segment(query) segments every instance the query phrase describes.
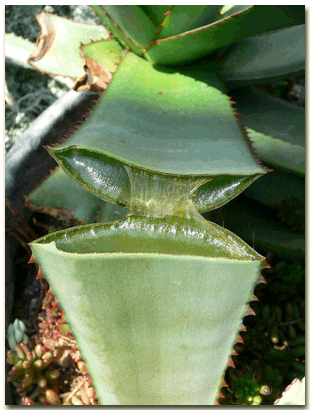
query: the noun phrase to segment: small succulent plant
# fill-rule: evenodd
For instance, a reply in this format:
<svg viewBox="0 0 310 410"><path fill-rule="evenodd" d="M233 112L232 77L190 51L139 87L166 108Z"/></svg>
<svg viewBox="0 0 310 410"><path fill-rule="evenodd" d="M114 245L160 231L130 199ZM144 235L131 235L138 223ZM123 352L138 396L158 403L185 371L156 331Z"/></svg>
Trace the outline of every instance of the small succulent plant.
<svg viewBox="0 0 310 410"><path fill-rule="evenodd" d="M98 401L84 362L74 340L71 335L68 324L65 322L63 313L54 295L49 290L42 301L42 308L39 318L39 333L32 336L28 343L15 344L14 350L8 350L6 360L12 367L8 374L8 381L13 383L15 393L20 397L18 404L25 405L97 405ZM70 365L78 375L73 378L68 376L65 370ZM22 326L25 332L26 327ZM63 390L68 391L63 394Z"/></svg>
<svg viewBox="0 0 310 410"><path fill-rule="evenodd" d="M15 346L22 342L26 344L27 344L29 339L25 332L26 331L26 327L23 321L18 319L16 319L13 323L9 324L7 331L7 336L8 344L11 350L14 350Z"/></svg>

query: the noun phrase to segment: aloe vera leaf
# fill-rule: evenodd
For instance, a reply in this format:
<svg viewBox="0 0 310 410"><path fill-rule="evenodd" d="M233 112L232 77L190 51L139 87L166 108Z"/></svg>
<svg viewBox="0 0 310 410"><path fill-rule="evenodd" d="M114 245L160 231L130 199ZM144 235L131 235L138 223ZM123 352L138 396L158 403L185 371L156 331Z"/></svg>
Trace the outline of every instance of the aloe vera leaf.
<svg viewBox="0 0 310 410"><path fill-rule="evenodd" d="M177 69L165 68L157 70L142 58L128 53L119 66L107 90L101 98L84 125L64 143L50 152L55 156L69 146L106 155L128 164L157 172L185 175L197 175L242 174L247 175L264 173L264 171L255 161L239 127L221 81L217 74L218 66L212 61Z"/></svg>
<svg viewBox="0 0 310 410"><path fill-rule="evenodd" d="M219 208L241 193L260 177L260 175L250 176L237 176L221 175L214 178L206 183L199 186L197 190L193 193L192 198L194 205L199 212L207 212L211 210Z"/></svg>
<svg viewBox="0 0 310 410"><path fill-rule="evenodd" d="M222 16L214 22L206 26L202 27L174 36L163 39L158 39L152 47L147 51L146 56L151 62L161 64L168 65L185 64L199 59L230 43L243 40L250 37L269 31L296 25L304 24L305 10L303 6L265 6L253 6L243 7L234 14L227 16L229 17Z"/></svg>
<svg viewBox="0 0 310 410"><path fill-rule="evenodd" d="M36 48L35 44L26 39L17 36L13 33L8 33L10 34L5 33L5 57L22 66L26 68L33 68L28 64L27 60L29 56Z"/></svg>
<svg viewBox="0 0 310 410"><path fill-rule="evenodd" d="M305 176L305 110L301 108L272 96L259 89L252 87L253 88L240 90L231 93L233 100L237 102L237 109L239 113L251 140L256 153L261 160L272 167L276 167L295 174L299 176Z"/></svg>
<svg viewBox="0 0 310 410"><path fill-rule="evenodd" d="M135 5L104 5L103 7L110 17L115 24L126 34L132 39L134 43L138 44L142 50L149 46L156 34L157 28L140 7Z"/></svg>
<svg viewBox="0 0 310 410"><path fill-rule="evenodd" d="M304 234L296 233L285 227L279 221L270 220L261 212L256 211L237 200L233 200L219 210L209 212L204 216L236 233L241 238L254 247L267 252L271 250L275 254L281 258L286 258L290 260L304 260L305 256L305 239Z"/></svg>
<svg viewBox="0 0 310 410"><path fill-rule="evenodd" d="M269 34L250 38L243 41L235 43L224 56L221 62L222 74L230 89L251 84L265 83L279 80L290 76L295 76L304 72L305 68L305 25L301 25L288 28Z"/></svg>
<svg viewBox="0 0 310 410"><path fill-rule="evenodd" d="M83 189L78 185L59 167L44 180L42 184L29 194L28 198L35 209L54 215L59 210L64 209L70 212L72 216L81 222L90 223L95 221L95 217L101 209L101 200Z"/></svg>
<svg viewBox="0 0 310 410"><path fill-rule="evenodd" d="M164 5L159 4L155 5L143 5L139 6L144 12L148 18L150 18L153 23L156 27L159 27L163 22L166 17L165 13L167 13L174 6L168 5Z"/></svg>
<svg viewBox="0 0 310 410"><path fill-rule="evenodd" d="M209 5L193 5L189 7L188 5L173 5L170 10L171 10L166 19L162 22L163 24L157 36L162 39L169 37L199 28L212 23L214 21L222 6L218 5L213 6Z"/></svg>
<svg viewBox="0 0 310 410"><path fill-rule="evenodd" d="M109 157L73 147L58 151L50 151L58 163L62 166L66 173L85 189L105 201L128 206L132 205L135 199L139 202L134 204L134 209L140 213L147 214L157 209L158 214L164 215L174 213L176 207L179 203L182 209L178 212L182 214L187 213L192 214L193 210L187 208L188 201L192 201L196 209L200 212L217 208L221 206L239 194L262 174L257 174L249 176L219 176L202 178L195 176L162 175L134 167L129 167ZM132 198L132 174L145 174L137 183L139 190L139 198ZM183 187L181 193L179 187Z"/></svg>
<svg viewBox="0 0 310 410"><path fill-rule="evenodd" d="M250 297L264 259L231 233L207 221L202 225L177 218L161 219L140 217L131 217L117 223L82 226L46 236L31 245L35 256L56 295L66 312L70 327L74 333L95 385L100 403L127 405L159 405L214 404L226 365ZM56 257L59 263L57 270L54 261ZM218 240L224 243L220 246Z"/></svg>
<svg viewBox="0 0 310 410"><path fill-rule="evenodd" d="M99 5L92 5L92 7L95 12L102 21L105 27L111 32L115 35L118 40L127 50L128 46L132 51L138 55L142 55L143 53L139 45L134 43L127 34L124 33L118 26L114 24L110 17L104 9Z"/></svg>
<svg viewBox="0 0 310 410"><path fill-rule="evenodd" d="M282 204L290 198L296 200L296 203L305 204L305 182L303 178L299 178L294 175L276 169L275 171L267 174L264 178L261 184L261 180L255 181L255 183L246 190L244 192L245 195L254 199L269 207L277 209Z"/></svg>
<svg viewBox="0 0 310 410"><path fill-rule="evenodd" d="M162 172L173 175L180 180L190 177L208 176L206 183L195 196L194 203L200 211L220 206L242 191L254 180L265 172L254 159L235 118L229 101L218 78L214 73L218 66L212 62L204 62L193 71L189 67L176 70L168 69L158 71L144 60L130 53L123 59L112 80L109 87L85 123L75 134L57 148L50 149L51 154L70 176L83 187L104 200L128 206L131 200L129 170L140 168L156 174ZM152 78L152 83L147 82L147 78ZM209 182L217 176L217 181ZM228 175L219 178L223 173Z"/></svg>
<svg viewBox="0 0 310 410"><path fill-rule="evenodd" d="M94 25L77 23L51 14L42 13L36 17L42 29L42 33L38 41L38 48L31 55L27 62L35 68L44 72L76 78L83 73L83 63L79 53L79 47L80 43L88 43L92 40L98 40L108 36L107 30L102 26L98 26Z"/></svg>

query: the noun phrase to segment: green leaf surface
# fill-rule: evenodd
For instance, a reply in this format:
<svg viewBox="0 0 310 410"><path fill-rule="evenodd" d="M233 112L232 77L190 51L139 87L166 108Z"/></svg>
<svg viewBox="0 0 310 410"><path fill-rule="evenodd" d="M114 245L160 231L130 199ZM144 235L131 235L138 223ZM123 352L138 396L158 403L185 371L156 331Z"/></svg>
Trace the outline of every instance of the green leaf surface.
<svg viewBox="0 0 310 410"><path fill-rule="evenodd" d="M110 17L104 9L99 5L92 5L92 7L95 12L102 21L109 31L114 34L120 43L126 48L128 48L138 55L142 55L143 53L139 45L134 43L127 34L124 33L118 26L114 24Z"/></svg>
<svg viewBox="0 0 310 410"><path fill-rule="evenodd" d="M223 57L221 63L222 74L230 89L250 84L265 83L278 80L301 73L305 70L305 25L299 25L297 26L285 29L265 35L253 37L240 42L235 43Z"/></svg>
<svg viewBox="0 0 310 410"><path fill-rule="evenodd" d="M272 96L256 88L250 89L242 89L231 94L233 99L237 104L236 106L257 154L260 159L272 167L276 167L300 176L305 176L305 110L302 108Z"/></svg>
<svg viewBox="0 0 310 410"><path fill-rule="evenodd" d="M171 6L171 10L166 19L165 19L157 37L162 38L161 39L169 37L199 28L207 25L213 23L222 6L218 5L214 6L208 5L190 5L192 6L184 5L175 5Z"/></svg>
<svg viewBox="0 0 310 410"><path fill-rule="evenodd" d="M79 51L80 43L86 43L108 37L107 30L102 26L98 26L94 25L77 23L51 14L42 13L37 17L42 29L42 33L38 43L38 48L27 61L35 68L44 72L76 78L83 74L83 62L80 56Z"/></svg>
<svg viewBox="0 0 310 410"><path fill-rule="evenodd" d="M168 65L185 64L203 57L228 44L248 38L269 31L296 25L304 24L305 20L305 11L304 6L262 6L243 6L228 16L224 15L211 24L174 36L164 39L157 40L155 45L147 51L146 56L151 62L161 64Z"/></svg>
<svg viewBox="0 0 310 410"><path fill-rule="evenodd" d="M166 13L174 6L168 5L164 5L159 4L155 5L143 5L139 6L144 12L148 18L150 18L154 25L157 27L162 24L165 18L166 18L165 13Z"/></svg>
<svg viewBox="0 0 310 410"><path fill-rule="evenodd" d="M146 215L157 213L163 216L167 215L192 213L192 201L196 209L200 212L217 208L221 206L239 194L261 175L241 176L220 176L203 178L197 177L162 175L134 167L129 167L109 157L73 147L58 151L50 151L56 160L70 177L74 179L76 183L103 200L127 206Z"/></svg>
<svg viewBox="0 0 310 410"><path fill-rule="evenodd" d="M146 15L144 11L139 6L133 5L104 5L103 8L108 14L108 15L112 20L122 31L126 35L128 35L133 42L137 44L144 50L149 46L156 34L157 28L153 23Z"/></svg>
<svg viewBox="0 0 310 410"><path fill-rule="evenodd" d="M47 178L46 178L40 186L30 193L28 197L37 211L41 208L42 212L55 214L55 211L59 213L63 209L69 211L73 217L82 222L91 223L95 221L95 218L101 209L101 200L87 191L83 189L59 167Z"/></svg>
<svg viewBox="0 0 310 410"><path fill-rule="evenodd" d="M255 181L260 177L260 175L248 176L240 176L220 175L200 186L193 194L193 202L196 208L200 212L207 212L213 209L219 208L225 204L245 190Z"/></svg>
<svg viewBox="0 0 310 410"><path fill-rule="evenodd" d="M175 216L169 216L165 218L160 218L131 215L124 220L106 224L100 223L89 225L83 225L50 234L33 242L46 244L55 241L62 251L73 253L113 253L117 252L138 253L154 253L176 255L187 255L241 260L264 259L234 234L219 226L200 217L196 220Z"/></svg>
<svg viewBox="0 0 310 410"><path fill-rule="evenodd" d="M155 172L185 175L218 175L223 174L248 175L264 173L253 157L236 120L224 87L218 75L218 66L212 61L203 62L194 66L181 67L177 70L168 68L156 69L143 59L128 53L119 66L107 90L101 98L86 122L79 130L62 145L52 150L54 156L68 147L83 149L114 158L118 161Z"/></svg>
<svg viewBox="0 0 310 410"><path fill-rule="evenodd" d="M66 312L66 316L86 362L101 404L110 405L210 405L214 404L234 342L264 259L248 247L233 234L209 222L192 224L181 218L164 219L131 217L117 223L82 226L49 235L31 244L36 261L40 264L56 296Z"/></svg>
<svg viewBox="0 0 310 410"><path fill-rule="evenodd" d="M35 44L26 39L17 36L13 33L8 33L10 34L5 33L5 57L22 66L26 68L32 68L27 61L29 56L36 48Z"/></svg>

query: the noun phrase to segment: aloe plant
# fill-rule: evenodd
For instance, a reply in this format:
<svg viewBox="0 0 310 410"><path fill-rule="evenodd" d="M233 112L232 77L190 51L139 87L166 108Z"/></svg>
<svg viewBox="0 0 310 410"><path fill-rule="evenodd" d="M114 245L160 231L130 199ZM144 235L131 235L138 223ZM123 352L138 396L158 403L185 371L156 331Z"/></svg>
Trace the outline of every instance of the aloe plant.
<svg viewBox="0 0 310 410"><path fill-rule="evenodd" d="M265 259L234 234L202 217L200 213L219 208L235 197L268 171L255 156L227 91L222 75L229 87L239 86L241 79L236 75L242 67L244 84L266 82L303 71L304 6L152 6L92 6L113 35L80 46L81 64L86 73L76 81L75 89L105 90L97 105L82 126L58 146L49 148L50 153L66 174L82 188L101 200L128 207L127 217L112 222L81 225L48 235L31 243L34 256L63 307L93 379L101 404L140 405L203 405L215 403L239 331L261 269L266 263ZM37 69L77 77L77 70L65 59L60 60L66 42L72 37L77 45L81 33L69 21L44 14L38 19L43 26L38 51L27 60ZM280 58L288 54L287 44L299 44L291 49L289 62L284 68ZM259 50L267 44L269 57L260 65ZM94 199L90 212L78 211L92 219L97 203ZM238 53L248 58L237 60Z"/></svg>

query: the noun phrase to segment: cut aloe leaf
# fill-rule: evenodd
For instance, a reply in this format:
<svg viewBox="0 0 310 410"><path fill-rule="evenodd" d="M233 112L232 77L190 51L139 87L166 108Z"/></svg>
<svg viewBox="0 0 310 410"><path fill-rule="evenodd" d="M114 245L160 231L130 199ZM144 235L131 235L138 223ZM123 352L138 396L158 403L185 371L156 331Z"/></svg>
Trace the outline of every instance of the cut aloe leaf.
<svg viewBox="0 0 310 410"><path fill-rule="evenodd" d="M100 401L106 405L211 405L215 403L222 377L231 353L234 342L264 259L231 233L211 223L192 224L181 218L162 219L139 217L131 217L117 223L82 226L49 235L31 244L36 260L40 265L60 303L66 311L66 316L86 362ZM55 258L58 262L56 270Z"/></svg>
<svg viewBox="0 0 310 410"><path fill-rule="evenodd" d="M214 62L204 61L193 70L190 66L176 71L168 68L158 71L144 60L130 53L125 56L117 70L109 87L85 123L75 134L57 148L50 149L50 153L64 169L75 181L95 195L104 200L129 206L132 200L130 193L130 176L136 169L141 169L160 178L160 173L168 174L161 187L168 183L168 175L173 175L175 179L190 182L190 178L204 178L191 193L200 187L193 199L195 206L200 211L220 206L238 194L265 171L255 160L240 129L220 79L215 73L218 67ZM149 208L141 212L147 216L150 212ZM152 83L147 82L147 78L152 78ZM167 214L173 214L172 210L167 210Z"/></svg>
<svg viewBox="0 0 310 410"><path fill-rule="evenodd" d="M103 200L132 207L137 212L149 215L156 210L162 215L193 213L190 209L192 200L196 209L200 212L217 208L221 206L239 194L262 174L257 174L249 176L215 176L209 177L169 175L162 175L134 167L129 167L114 159L109 157L73 147L62 150L50 150L57 162L62 166L66 173L85 189ZM133 185L133 175L137 179ZM175 209L180 205L181 209Z"/></svg>
<svg viewBox="0 0 310 410"><path fill-rule="evenodd" d="M200 212L206 212L218 208L222 206L241 193L260 177L260 175L250 176L239 176L221 175L214 178L206 183L201 185L193 194L193 202L196 208Z"/></svg>
<svg viewBox="0 0 310 410"><path fill-rule="evenodd" d="M122 61L107 90L101 98L84 125L60 147L50 150L55 154L69 147L77 147L109 156L119 161L156 172L186 175L215 175L226 174L247 175L265 172L255 161L239 127L221 81L217 74L218 66L212 60L193 66L183 67L177 70L168 68L157 70L143 59L128 53Z"/></svg>
<svg viewBox="0 0 310 410"><path fill-rule="evenodd" d="M13 33L8 33L10 34L5 33L5 57L10 59L15 63L24 67L25 68L32 68L27 61L30 54L33 53L36 48L35 44L26 39L17 36Z"/></svg>
<svg viewBox="0 0 310 410"><path fill-rule="evenodd" d="M108 37L108 31L102 26L98 26L94 25L77 23L51 14L41 13L37 18L42 30L42 32L37 44L38 48L32 53L27 62L37 69L44 72L76 78L83 73L83 63L79 53L79 49L80 43L86 43Z"/></svg>
<svg viewBox="0 0 310 410"><path fill-rule="evenodd" d="M249 137L258 156L264 162L272 167L276 167L300 176L305 176L305 110L301 108L272 96L256 88L250 89L242 89L231 94L234 101L237 101L237 109L247 130Z"/></svg>
<svg viewBox="0 0 310 410"><path fill-rule="evenodd" d="M244 5L233 14L226 16L224 15L211 24L174 36L164 39L158 39L154 45L147 51L146 56L151 62L161 64L168 65L185 64L199 59L211 53L219 48L236 41L240 41L268 31L306 23L305 22L305 11L304 6L247 6L245 9Z"/></svg>
<svg viewBox="0 0 310 410"><path fill-rule="evenodd" d="M266 83L298 75L304 72L305 68L305 25L300 25L268 34L250 38L243 41L235 43L224 56L221 62L222 74L230 89L251 84Z"/></svg>
<svg viewBox="0 0 310 410"><path fill-rule="evenodd" d="M50 214L53 216L62 215L65 211L69 211L71 218L74 218L81 222L88 223L94 222L96 216L101 209L101 200L83 189L59 167L37 188L31 192L28 198L30 202L29 206L37 211L39 211Z"/></svg>

